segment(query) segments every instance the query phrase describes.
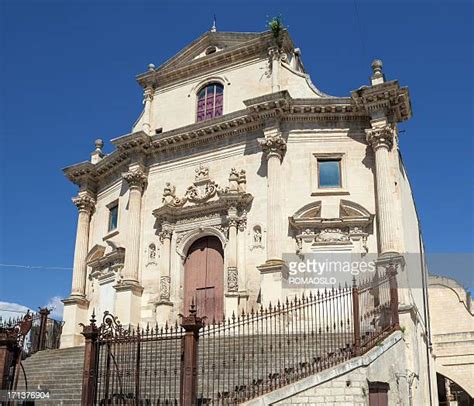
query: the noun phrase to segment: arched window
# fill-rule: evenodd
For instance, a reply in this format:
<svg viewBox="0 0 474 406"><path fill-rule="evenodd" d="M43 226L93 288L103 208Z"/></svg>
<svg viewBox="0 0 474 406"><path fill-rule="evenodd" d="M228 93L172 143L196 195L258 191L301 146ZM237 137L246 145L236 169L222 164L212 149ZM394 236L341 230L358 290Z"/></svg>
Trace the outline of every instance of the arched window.
<svg viewBox="0 0 474 406"><path fill-rule="evenodd" d="M210 83L205 86L198 92L197 99L197 122L220 116L223 114L223 86L218 83Z"/></svg>

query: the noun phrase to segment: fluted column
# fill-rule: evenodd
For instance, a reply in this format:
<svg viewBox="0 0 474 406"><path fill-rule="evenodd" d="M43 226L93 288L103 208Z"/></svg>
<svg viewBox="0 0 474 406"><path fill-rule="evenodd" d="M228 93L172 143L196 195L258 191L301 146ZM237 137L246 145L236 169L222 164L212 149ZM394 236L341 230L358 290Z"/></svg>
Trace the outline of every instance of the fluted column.
<svg viewBox="0 0 474 406"><path fill-rule="evenodd" d="M144 94L144 108L143 119L142 130L148 134L150 134L152 125L151 123L152 111L151 112L153 97L153 89L150 85L145 89Z"/></svg>
<svg viewBox="0 0 474 406"><path fill-rule="evenodd" d="M160 234L160 238L162 242L161 271L160 284L160 301L170 301L170 287L171 283L170 272L171 248L172 228L167 224L162 225L162 230Z"/></svg>
<svg viewBox="0 0 474 406"><path fill-rule="evenodd" d="M72 199L74 204L77 206L79 212L76 236L73 271L73 277L71 293L71 297L77 297L84 298L85 296L86 277L87 269L86 259L88 252L90 221L95 205L95 200L88 194L79 194L78 196Z"/></svg>
<svg viewBox="0 0 474 406"><path fill-rule="evenodd" d="M393 181L390 169L390 151L393 145L394 131L391 126L386 125L366 130L366 135L367 141L373 148L375 155L377 199L378 228L381 254L396 253L397 249L396 239L398 234L396 227L396 209L393 198Z"/></svg>
<svg viewBox="0 0 474 406"><path fill-rule="evenodd" d="M123 277L123 284L138 284L138 276L140 241L141 204L143 191L146 184L147 178L146 174L140 169L135 169L123 174L123 179L128 183L129 187L128 222L129 225Z"/></svg>
<svg viewBox="0 0 474 406"><path fill-rule="evenodd" d="M286 141L278 134L263 139L259 139L259 143L267 160L267 261L281 261L282 251L281 246L283 227L283 215L281 203L282 199L281 187L282 185L281 162L286 150Z"/></svg>

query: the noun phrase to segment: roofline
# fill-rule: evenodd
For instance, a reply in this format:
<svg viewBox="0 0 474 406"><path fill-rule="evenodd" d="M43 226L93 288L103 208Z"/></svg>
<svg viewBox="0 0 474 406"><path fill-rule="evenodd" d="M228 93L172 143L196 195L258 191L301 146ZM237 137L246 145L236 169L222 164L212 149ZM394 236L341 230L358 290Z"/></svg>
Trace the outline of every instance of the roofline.
<svg viewBox="0 0 474 406"><path fill-rule="evenodd" d="M202 58L199 58L182 67L176 67L170 64L185 52L190 49L199 42L216 33L208 32L201 36L157 68L153 68L136 76L137 82L144 88L150 86L156 89L167 86L175 82L184 78L191 78L200 75L206 70L211 70L220 67L224 64L231 65L263 55L264 52L272 46L273 38L271 31L266 31L259 33L255 33L255 37L242 44L238 44L227 49ZM283 47L288 50L293 49L294 45L292 40L287 30L284 30ZM239 52L239 58L231 57ZM217 33L220 34L235 34L231 32Z"/></svg>

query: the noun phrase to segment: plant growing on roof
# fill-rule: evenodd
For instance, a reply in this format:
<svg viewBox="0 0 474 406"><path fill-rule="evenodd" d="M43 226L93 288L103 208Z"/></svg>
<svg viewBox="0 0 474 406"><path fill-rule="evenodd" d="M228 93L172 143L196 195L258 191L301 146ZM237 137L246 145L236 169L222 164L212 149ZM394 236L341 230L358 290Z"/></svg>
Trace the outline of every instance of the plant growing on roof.
<svg viewBox="0 0 474 406"><path fill-rule="evenodd" d="M279 15L270 19L267 24L268 28L272 33L278 47L279 48L281 48L283 40L283 35L282 35L285 28L283 23L283 19L281 15Z"/></svg>

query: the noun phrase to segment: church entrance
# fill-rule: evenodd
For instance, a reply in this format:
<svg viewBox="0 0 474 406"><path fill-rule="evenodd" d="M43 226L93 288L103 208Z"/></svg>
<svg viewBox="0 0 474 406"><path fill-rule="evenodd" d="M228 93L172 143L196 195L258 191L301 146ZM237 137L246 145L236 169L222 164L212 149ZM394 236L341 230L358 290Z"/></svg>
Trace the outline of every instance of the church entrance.
<svg viewBox="0 0 474 406"><path fill-rule="evenodd" d="M207 323L212 323L213 319L217 320L221 320L223 316L224 264L223 249L220 240L214 236L208 236L199 239L192 244L188 251L184 265L184 272L185 276L184 283L184 310L186 314L194 296L198 316L202 317L207 316Z"/></svg>

